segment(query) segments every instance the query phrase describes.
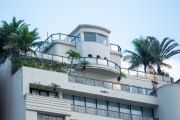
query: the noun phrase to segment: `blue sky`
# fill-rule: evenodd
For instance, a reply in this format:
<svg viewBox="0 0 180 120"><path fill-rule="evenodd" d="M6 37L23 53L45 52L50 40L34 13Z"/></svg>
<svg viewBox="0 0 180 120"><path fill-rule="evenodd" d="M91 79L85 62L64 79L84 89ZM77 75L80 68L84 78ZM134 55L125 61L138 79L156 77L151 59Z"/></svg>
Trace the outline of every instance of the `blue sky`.
<svg viewBox="0 0 180 120"><path fill-rule="evenodd" d="M131 43L132 40L141 36L154 36L161 40L165 37L169 37L174 39L180 44L180 7L180 0L54 0L50 1L46 0L1 0L0 17L0 21L3 20L9 21L13 18L11 17L16 15L17 19L24 19L26 23L31 24L31 28L38 28L42 41L46 38L47 30L49 34L60 32L69 34L78 24L92 24L102 26L111 30L110 39L111 43L119 44L123 50L128 49L133 51L133 47ZM176 79L180 78L178 70L180 67L180 54L167 61L173 66L173 70L170 71L170 74Z"/></svg>

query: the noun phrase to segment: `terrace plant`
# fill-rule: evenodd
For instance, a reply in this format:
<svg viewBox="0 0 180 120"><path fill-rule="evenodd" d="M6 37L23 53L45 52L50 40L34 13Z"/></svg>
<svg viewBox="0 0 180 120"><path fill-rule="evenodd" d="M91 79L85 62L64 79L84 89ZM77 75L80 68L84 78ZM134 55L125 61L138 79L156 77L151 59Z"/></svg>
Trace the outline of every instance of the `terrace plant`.
<svg viewBox="0 0 180 120"><path fill-rule="evenodd" d="M61 88L59 87L61 86L55 83L51 83L51 87L52 86L54 91L56 91L57 88Z"/></svg>
<svg viewBox="0 0 180 120"><path fill-rule="evenodd" d="M117 79L118 83L123 77L126 78L127 77L125 73L121 71L116 74L118 75Z"/></svg>
<svg viewBox="0 0 180 120"><path fill-rule="evenodd" d="M36 89L40 89L42 86L43 85L39 82L34 82L32 85L32 87Z"/></svg>

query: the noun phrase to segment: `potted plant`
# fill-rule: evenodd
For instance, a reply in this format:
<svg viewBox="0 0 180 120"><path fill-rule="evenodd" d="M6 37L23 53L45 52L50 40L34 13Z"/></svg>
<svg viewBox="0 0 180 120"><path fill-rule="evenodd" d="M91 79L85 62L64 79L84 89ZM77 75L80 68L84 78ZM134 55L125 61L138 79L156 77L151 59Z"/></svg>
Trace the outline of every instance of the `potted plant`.
<svg viewBox="0 0 180 120"><path fill-rule="evenodd" d="M88 57L91 58L93 57L92 54L88 54Z"/></svg>
<svg viewBox="0 0 180 120"><path fill-rule="evenodd" d="M61 88L59 87L61 86L55 83L51 83L52 88L53 86L53 91L56 91L57 88Z"/></svg>
<svg viewBox="0 0 180 120"><path fill-rule="evenodd" d="M120 72L116 74L118 75L117 79L118 83L122 78L122 77L126 78L126 74L125 73L120 71Z"/></svg>
<svg viewBox="0 0 180 120"><path fill-rule="evenodd" d="M85 72L87 67L90 63L90 62L84 60L84 61L81 62L80 65L82 67L81 71L84 72L84 76L85 76Z"/></svg>
<svg viewBox="0 0 180 120"><path fill-rule="evenodd" d="M40 89L42 86L40 82L34 82L32 85L32 87L36 89Z"/></svg>

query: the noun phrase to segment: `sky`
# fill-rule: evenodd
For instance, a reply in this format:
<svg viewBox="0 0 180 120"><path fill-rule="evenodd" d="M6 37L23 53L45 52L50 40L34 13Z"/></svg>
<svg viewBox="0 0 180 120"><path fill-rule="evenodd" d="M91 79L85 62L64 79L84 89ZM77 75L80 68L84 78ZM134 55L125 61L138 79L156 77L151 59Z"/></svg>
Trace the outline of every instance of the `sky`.
<svg viewBox="0 0 180 120"><path fill-rule="evenodd" d="M180 44L180 0L50 0L52 1L44 0L1 0L0 15L0 21L5 20L10 22L14 15L17 19L23 19L26 23L31 24L30 29L38 28L42 41L47 37L47 31L49 35L53 33L70 33L74 28L80 24L91 24L101 26L111 30L111 33L109 37L111 43L120 45L123 51L126 49L133 51L132 40L141 36L145 37L148 36L153 36L160 40L166 37L173 38ZM174 68L168 71L172 77L176 80L180 78L180 74L179 70L180 66L180 54L173 57L167 62ZM127 67L127 63L122 63L122 67Z"/></svg>

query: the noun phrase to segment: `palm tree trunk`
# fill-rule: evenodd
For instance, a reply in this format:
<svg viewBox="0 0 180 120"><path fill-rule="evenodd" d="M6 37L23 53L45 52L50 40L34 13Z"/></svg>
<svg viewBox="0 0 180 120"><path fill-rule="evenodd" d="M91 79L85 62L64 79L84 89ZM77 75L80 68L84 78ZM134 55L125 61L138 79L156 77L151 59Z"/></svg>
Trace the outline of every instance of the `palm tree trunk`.
<svg viewBox="0 0 180 120"><path fill-rule="evenodd" d="M144 67L144 72L146 73L147 66L145 64Z"/></svg>
<svg viewBox="0 0 180 120"><path fill-rule="evenodd" d="M161 74L161 67L159 63L157 63L157 70L158 74Z"/></svg>

